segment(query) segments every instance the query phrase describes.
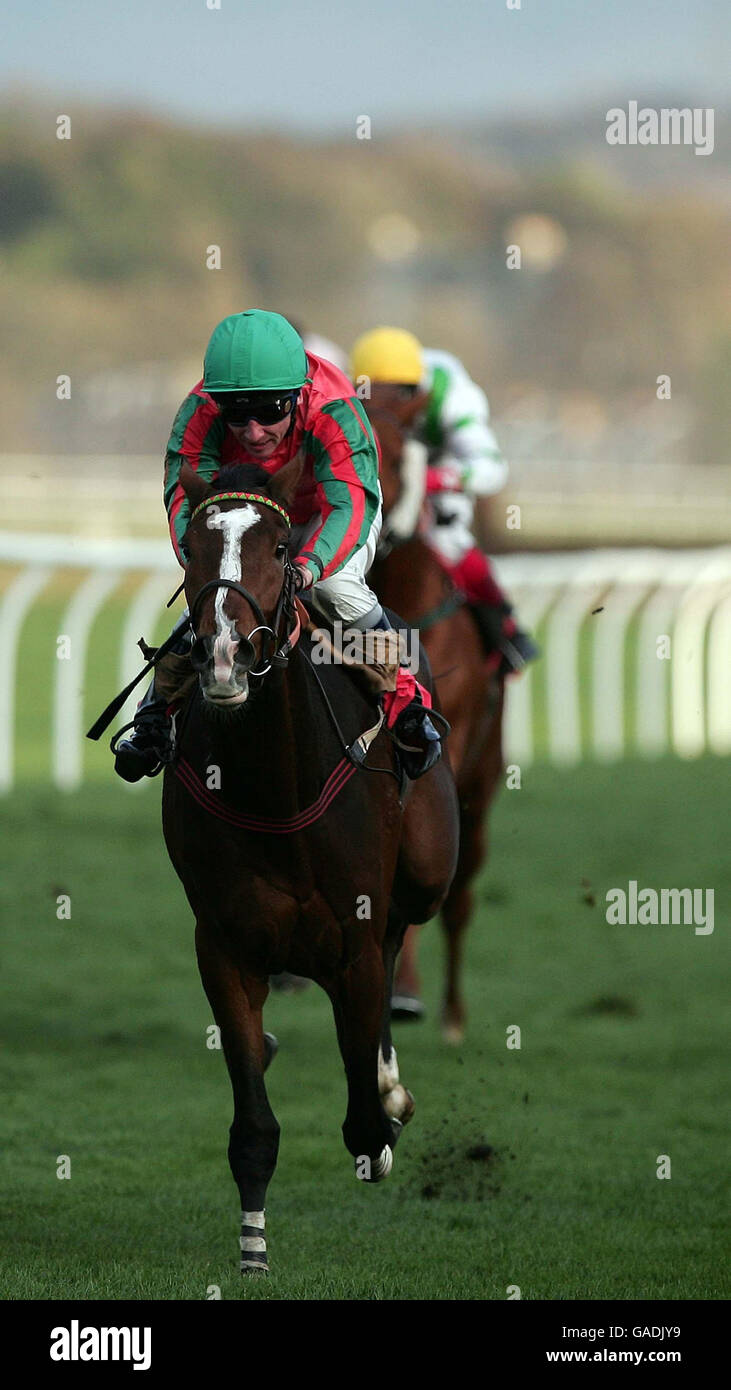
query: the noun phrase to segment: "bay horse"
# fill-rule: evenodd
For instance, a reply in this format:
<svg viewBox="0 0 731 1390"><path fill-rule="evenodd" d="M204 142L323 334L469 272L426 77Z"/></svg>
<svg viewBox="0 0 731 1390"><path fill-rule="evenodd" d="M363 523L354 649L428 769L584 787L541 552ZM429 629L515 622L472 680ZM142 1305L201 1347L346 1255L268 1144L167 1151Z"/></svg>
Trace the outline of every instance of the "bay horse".
<svg viewBox="0 0 731 1390"><path fill-rule="evenodd" d="M163 826L167 849L196 919L195 941L200 974L220 1035L235 1102L227 1157L242 1201L241 1270L245 1273L268 1270L264 1225L267 1188L278 1158L279 1127L266 1096L264 1073L273 1052L261 1020L271 975L286 971L318 982L330 998L347 1079L347 1106L342 1135L361 1179L378 1183L391 1171L395 1141L414 1110L413 1098L401 1083L390 1033L390 999L394 963L407 922L428 920L444 900L455 870L458 847L458 816L455 787L447 758L403 791L393 743L382 728L369 747L365 766L357 765L350 748L364 731L373 730L378 703L344 666L312 665L302 607L295 601L287 516L302 466L297 457L273 476L246 464L226 469L209 485L184 464L180 479L191 505L185 589L194 640L190 657L198 680L177 717L176 757L163 776Z"/></svg>
<svg viewBox="0 0 731 1390"><path fill-rule="evenodd" d="M460 819L460 847L457 871L441 910L441 921L446 937L446 965L441 1024L444 1040L454 1044L463 1040L466 1014L462 985L464 932L472 911L474 878L486 858L488 813L503 771L502 739L505 681L486 656L476 623L431 548L417 531L403 539L388 539L388 519L395 506L403 503L402 461L409 425L424 404L423 394L404 402L391 395L387 408L363 401L380 443L384 522L383 541L368 579L383 604L396 609L406 622L419 630L439 692L440 708L451 725L448 749L457 787ZM413 925L408 929L396 971L395 992L420 1003L421 988L417 965L418 932ZM416 527L424 496L422 484L411 513Z"/></svg>

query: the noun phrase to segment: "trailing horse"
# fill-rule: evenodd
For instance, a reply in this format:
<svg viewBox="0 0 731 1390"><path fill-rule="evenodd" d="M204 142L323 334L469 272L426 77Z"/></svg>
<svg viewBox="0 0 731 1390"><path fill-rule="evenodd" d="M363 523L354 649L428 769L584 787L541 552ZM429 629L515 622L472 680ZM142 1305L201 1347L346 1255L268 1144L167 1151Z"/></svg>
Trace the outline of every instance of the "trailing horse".
<svg viewBox="0 0 731 1390"><path fill-rule="evenodd" d="M457 871L440 913L446 937L446 972L442 1016L443 1037L450 1042L462 1041L466 1014L461 981L464 932L472 910L474 878L487 852L487 816L502 773L502 727L505 680L496 670L498 659L487 661L483 642L468 606L425 541L415 532L424 492L418 478L407 483L415 492L409 509L401 467L410 416L422 405L418 398L403 405L399 414L367 408L381 445L381 478L384 506L383 544L369 575L381 602L396 609L421 635L439 693L440 707L452 726L448 746L459 798L460 846ZM420 1015L420 984L417 966L417 931L409 929L397 967L395 994ZM389 539L389 517L397 505L413 518L414 534Z"/></svg>
<svg viewBox="0 0 731 1390"><path fill-rule="evenodd" d="M270 478L244 465L228 470L211 486L186 469L181 478L191 505L185 590L194 636L195 688L177 717L177 754L164 776L163 823L167 848L196 918L196 950L202 982L219 1031L235 1099L228 1154L242 1207L241 1271L267 1269L264 1215L266 1192L277 1161L279 1128L266 1095L264 1073L272 1052L261 1023L270 975L286 971L317 981L331 1000L349 1093L342 1134L360 1177L375 1183L389 1174L400 1129L413 1114L414 1100L401 1084L390 1032L390 998L394 963L407 922L424 922L439 909L449 889L457 861L458 815L453 777L446 757L416 782L402 783L393 742L383 730L374 735L363 766L359 738L377 722L378 702L344 666L312 665L305 612L294 596L286 514L298 480L297 459ZM424 661L419 676L428 685L428 666Z"/></svg>

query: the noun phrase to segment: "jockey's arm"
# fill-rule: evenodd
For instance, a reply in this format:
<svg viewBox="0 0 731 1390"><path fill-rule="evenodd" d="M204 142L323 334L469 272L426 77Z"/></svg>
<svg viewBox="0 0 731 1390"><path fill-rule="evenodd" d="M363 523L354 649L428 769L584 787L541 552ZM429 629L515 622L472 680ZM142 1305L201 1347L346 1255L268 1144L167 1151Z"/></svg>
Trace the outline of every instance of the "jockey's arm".
<svg viewBox="0 0 731 1390"><path fill-rule="evenodd" d="M185 568L188 558L182 542L190 519L190 503L179 481L182 464L187 461L192 469L209 482L215 478L221 467L220 453L225 431L225 427L216 408L194 390L184 399L173 424L165 456L164 496L173 547L180 564Z"/></svg>
<svg viewBox="0 0 731 1390"><path fill-rule="evenodd" d="M428 492L462 491L473 497L494 495L502 489L507 481L508 467L489 423L489 407L486 395L466 374L451 385L443 400L439 421L443 440L442 451L435 467L430 470Z"/></svg>
<svg viewBox="0 0 731 1390"><path fill-rule="evenodd" d="M359 401L351 399L330 402L321 409L303 444L312 455L320 523L294 564L308 568L316 582L336 574L366 541L379 507L378 452L371 426Z"/></svg>

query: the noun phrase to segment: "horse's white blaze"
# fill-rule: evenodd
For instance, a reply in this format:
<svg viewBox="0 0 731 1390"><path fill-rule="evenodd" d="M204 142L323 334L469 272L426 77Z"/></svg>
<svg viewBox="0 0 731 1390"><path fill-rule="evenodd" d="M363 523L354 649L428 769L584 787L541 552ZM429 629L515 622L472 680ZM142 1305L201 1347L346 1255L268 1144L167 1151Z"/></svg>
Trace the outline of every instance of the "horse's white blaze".
<svg viewBox="0 0 731 1390"><path fill-rule="evenodd" d="M215 681L218 685L227 685L231 679L235 654L238 644L233 631L233 626L223 614L219 616L229 625L221 630L218 611L217 615L217 633L214 643L213 657ZM219 601L218 596L216 600L217 606Z"/></svg>
<svg viewBox="0 0 731 1390"><path fill-rule="evenodd" d="M252 505L247 503L244 507L225 512L216 512L209 516L207 523L209 528L222 531L223 543L219 577L224 580L241 581L241 544L243 535L262 518ZM219 687L230 687L233 682L234 658L238 643L234 622L223 611L228 590L222 588L216 592L215 605L216 631L213 654L215 684ZM230 699L232 703L242 703L248 693L248 682L244 676L241 690L233 696L208 690L209 697Z"/></svg>

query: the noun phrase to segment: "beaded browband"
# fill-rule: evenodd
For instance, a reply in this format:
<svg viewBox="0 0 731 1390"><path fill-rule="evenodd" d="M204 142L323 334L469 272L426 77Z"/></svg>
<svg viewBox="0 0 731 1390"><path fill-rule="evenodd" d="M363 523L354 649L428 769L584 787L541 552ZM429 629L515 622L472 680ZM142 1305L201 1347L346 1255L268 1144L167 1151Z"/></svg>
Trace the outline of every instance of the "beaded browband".
<svg viewBox="0 0 731 1390"><path fill-rule="evenodd" d="M287 527L291 529L291 523L289 515L278 503L263 495L250 492L236 492L222 492L206 498L197 505L193 511L190 520L191 524L202 510L212 504L229 500L242 500L253 501L265 505L274 510L285 520Z"/></svg>

